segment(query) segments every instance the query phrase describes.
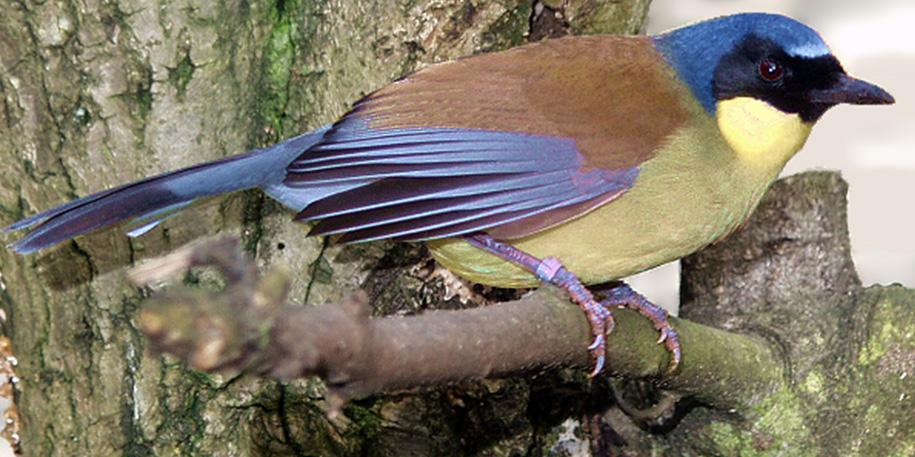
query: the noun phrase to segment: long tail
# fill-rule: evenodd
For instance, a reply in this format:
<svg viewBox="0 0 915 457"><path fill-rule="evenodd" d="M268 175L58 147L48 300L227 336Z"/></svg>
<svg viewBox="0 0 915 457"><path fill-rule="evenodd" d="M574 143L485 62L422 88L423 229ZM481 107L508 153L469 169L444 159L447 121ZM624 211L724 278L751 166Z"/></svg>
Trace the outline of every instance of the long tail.
<svg viewBox="0 0 915 457"><path fill-rule="evenodd" d="M32 228L30 232L10 246L17 252L24 254L31 253L83 234L123 222L128 222L128 236L139 236L153 228L164 219L201 198L258 187L264 188L270 195L295 209L303 208L313 197L307 194L292 195L282 185L287 165L321 138L325 129L298 136L269 147L155 176L81 198L21 220L7 227L6 232Z"/></svg>

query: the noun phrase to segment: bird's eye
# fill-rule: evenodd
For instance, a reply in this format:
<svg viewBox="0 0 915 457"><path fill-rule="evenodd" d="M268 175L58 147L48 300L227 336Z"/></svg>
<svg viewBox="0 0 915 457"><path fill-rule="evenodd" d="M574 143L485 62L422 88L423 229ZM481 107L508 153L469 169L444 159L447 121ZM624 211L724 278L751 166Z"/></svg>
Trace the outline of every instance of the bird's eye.
<svg viewBox="0 0 915 457"><path fill-rule="evenodd" d="M785 73L784 67L777 61L771 58L765 58L760 62L758 71L761 78L768 82L776 82L782 79Z"/></svg>

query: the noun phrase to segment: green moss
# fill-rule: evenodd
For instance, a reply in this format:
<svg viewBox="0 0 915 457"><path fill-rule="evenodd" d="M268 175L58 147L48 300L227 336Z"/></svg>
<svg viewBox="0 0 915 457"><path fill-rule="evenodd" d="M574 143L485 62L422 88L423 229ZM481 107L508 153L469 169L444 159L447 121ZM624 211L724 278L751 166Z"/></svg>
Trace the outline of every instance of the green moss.
<svg viewBox="0 0 915 457"><path fill-rule="evenodd" d="M895 348L907 347L911 350L915 350L915 331L908 324L915 321L915 306L911 306L911 298L905 295L905 289L898 287L889 287L876 290L881 296L875 307L873 321L879 323L879 327L872 330L872 335L867 344L860 352L858 356L858 364L863 365L868 365L879 361Z"/></svg>
<svg viewBox="0 0 915 457"><path fill-rule="evenodd" d="M345 432L345 441L354 443L361 442L370 442L376 439L383 427L382 419L377 411L378 404L373 397L368 399L349 403L343 409L343 414L352 421L350 425Z"/></svg>
<svg viewBox="0 0 915 457"><path fill-rule="evenodd" d="M166 360L161 364L158 386L159 392L158 396L164 400L158 403L161 420L157 425L152 439L160 456L164 449L171 451L167 443L180 443L181 455L197 455L206 440L207 424L207 404L213 400L221 385L216 381L216 376L186 367L183 363ZM165 448L159 447L165 443ZM230 423L230 419L223 422Z"/></svg>
<svg viewBox="0 0 915 457"><path fill-rule="evenodd" d="M572 2L566 12L571 24L573 34L579 35L604 34L633 34L639 32L648 8L649 1L641 0L633 0L622 2L609 2L593 0Z"/></svg>
<svg viewBox="0 0 915 457"><path fill-rule="evenodd" d="M257 407L254 411L255 417L247 419L257 451L251 455L266 456L316 456L332 455L337 456L364 455L354 451L353 445L359 443L357 438L373 432L370 408L363 403L354 410L349 404L344 410L347 418L334 422L329 421L319 399L325 395L323 388L318 388L319 381L310 380L305 382L281 383L271 383L258 393ZM351 413L360 419L353 421L350 416ZM363 428L355 431L351 427ZM351 433L356 435L350 439Z"/></svg>
<svg viewBox="0 0 915 457"><path fill-rule="evenodd" d="M824 391L826 388L826 381L821 373L817 371L811 371L800 386L804 391L806 393L816 398L821 401L825 400L826 396Z"/></svg>
<svg viewBox="0 0 915 457"><path fill-rule="evenodd" d="M912 441L901 447L894 453L893 453L891 457L909 457L915 455L915 441Z"/></svg>
<svg viewBox="0 0 915 457"><path fill-rule="evenodd" d="M137 104L137 114L139 118L144 119L147 117L152 108L153 96L151 91L151 87L144 87L136 94Z"/></svg>
<svg viewBox="0 0 915 457"><path fill-rule="evenodd" d="M505 49L525 43L530 29L529 23L532 12L532 6L533 2L514 2L516 3L488 28L481 33L481 51L485 52Z"/></svg>
<svg viewBox="0 0 915 457"><path fill-rule="evenodd" d="M743 456L754 456L759 454L752 448L752 440L746 432L729 423L723 422L715 422L709 425L709 435L712 441L715 445L715 449L720 451L722 455Z"/></svg>
<svg viewBox="0 0 915 457"><path fill-rule="evenodd" d="M549 450L553 448L558 442L564 431L562 426L556 426L549 429L541 438L541 446L540 444L541 454L548 455Z"/></svg>
<svg viewBox="0 0 915 457"><path fill-rule="evenodd" d="M758 418L753 425L752 432L756 439L752 440L760 450L761 455L795 455L799 456L812 455L809 450L816 448L812 443L811 431L808 427L808 418L803 415L809 410L795 393L786 388L770 396L756 408ZM789 453L785 454L787 448Z"/></svg>
<svg viewBox="0 0 915 457"><path fill-rule="evenodd" d="M281 102L285 103L288 97L285 93L291 76L290 67L293 61L295 48L294 37L296 26L288 17L283 17L274 28L268 41L267 58L267 78L273 92L279 97Z"/></svg>
<svg viewBox="0 0 915 457"><path fill-rule="evenodd" d="M869 331L863 329L869 336L858 354L852 355L852 364L841 366L841 375L837 376L821 369L815 369L802 378L795 387L786 387L768 397L748 414L752 423L712 422L705 428L710 444L705 449L714 454L758 457L825 455L868 456L882 455L907 456L915 449L915 418L906 413L915 409L915 385L905 373L909 370L907 362L913 350L913 331L909 329L915 310L913 293L899 287L872 287L859 297L860 307L871 310L866 313Z"/></svg>
<svg viewBox="0 0 915 457"><path fill-rule="evenodd" d="M815 455L812 434L807 425L810 419L803 414L806 410L803 403L791 390L785 389L772 395L755 408L752 415L756 418L750 423L744 424L721 421L711 422L707 427L706 432L711 444L709 449L720 455L747 457L785 457L792 456L803 457Z"/></svg>
<svg viewBox="0 0 915 457"><path fill-rule="evenodd" d="M264 54L264 67L263 84L265 95L260 98L263 102L261 106L262 116L265 122L278 138L284 136L284 120L287 115L286 110L290 95L290 83L293 78L299 52L299 44L305 41L302 28L300 24L304 23L304 6L301 0L287 0L274 3L274 8L269 17L273 24L266 42L266 46Z"/></svg>
<svg viewBox="0 0 915 457"><path fill-rule="evenodd" d="M123 62L127 86L127 90L121 95L130 106L130 113L137 125L141 126L145 123L152 108L153 98L152 90L153 78L153 70L147 61L134 55L128 55ZM92 98L81 101L80 109L84 110L84 116L78 110L74 116L79 126L87 127L92 121L91 112L100 112L101 108L94 106ZM136 137L143 138L142 127L136 127Z"/></svg>
<svg viewBox="0 0 915 457"><path fill-rule="evenodd" d="M178 62L176 68L168 68L168 79L170 84L176 89L178 99L182 101L186 91L186 89L193 76L195 70L195 66L191 60L190 53L186 50L183 58Z"/></svg>
<svg viewBox="0 0 915 457"><path fill-rule="evenodd" d="M915 319L915 294L899 286L882 287L876 286L868 289L862 298L861 303L871 303L870 322L867 341L858 355L858 363L847 382L851 384L848 395L848 416L856 419L854 424L850 424L845 428L860 431L856 433L846 433L844 449L853 448L859 450L860 455L913 455L912 451L915 446L915 418L910 412L915 410L915 381L912 377L912 362L915 351L915 332L911 324Z"/></svg>

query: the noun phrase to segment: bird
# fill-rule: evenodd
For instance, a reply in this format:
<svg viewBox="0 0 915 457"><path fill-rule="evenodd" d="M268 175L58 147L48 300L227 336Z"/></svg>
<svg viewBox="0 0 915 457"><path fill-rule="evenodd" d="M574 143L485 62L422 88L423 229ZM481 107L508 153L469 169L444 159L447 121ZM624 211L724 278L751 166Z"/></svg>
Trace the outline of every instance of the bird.
<svg viewBox="0 0 915 457"><path fill-rule="evenodd" d="M505 288L530 288L546 283L562 287L583 310L592 328L593 376L603 369L606 335L613 329L613 308L631 306L651 320L670 354L669 373L677 369L683 352L665 312L623 282L625 277L686 256L721 239L743 224L787 162L802 148L817 121L836 104L894 104L894 97L878 86L849 76L818 32L791 17L765 13L743 13L710 19L651 36L579 36L558 38L427 66L365 96L334 123L266 147L133 182L78 199L12 223L6 231L30 230L10 247L20 254L32 253L92 231L122 224L130 236L141 236L178 211L199 200L230 192L258 188L296 213L295 221L312 223L309 234L327 236L342 244L386 239L426 243L434 259L466 280Z"/></svg>

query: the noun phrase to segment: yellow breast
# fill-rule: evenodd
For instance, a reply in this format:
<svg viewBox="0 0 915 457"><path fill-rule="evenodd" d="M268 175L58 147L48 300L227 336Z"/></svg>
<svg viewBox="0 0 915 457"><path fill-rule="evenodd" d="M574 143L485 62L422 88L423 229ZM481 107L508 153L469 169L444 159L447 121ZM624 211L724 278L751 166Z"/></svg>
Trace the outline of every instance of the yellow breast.
<svg viewBox="0 0 915 457"><path fill-rule="evenodd" d="M717 108L717 119L719 130L734 152L745 162L768 170L781 170L785 164L805 143L812 129L812 124L803 121L799 115L783 112L764 101L748 97L739 97L719 102Z"/></svg>

